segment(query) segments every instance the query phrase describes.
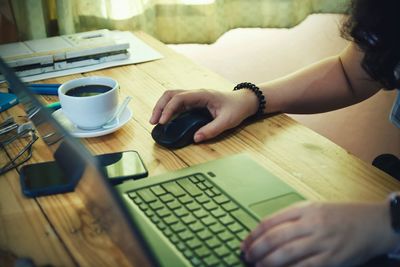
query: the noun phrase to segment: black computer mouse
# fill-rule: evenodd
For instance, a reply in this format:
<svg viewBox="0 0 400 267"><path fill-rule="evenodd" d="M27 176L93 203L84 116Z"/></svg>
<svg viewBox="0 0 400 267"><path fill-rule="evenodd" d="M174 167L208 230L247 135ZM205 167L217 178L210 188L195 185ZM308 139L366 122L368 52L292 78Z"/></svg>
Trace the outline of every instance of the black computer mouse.
<svg viewBox="0 0 400 267"><path fill-rule="evenodd" d="M172 149L180 148L194 143L193 137L195 132L200 128L213 120L213 118L208 109L204 108L196 108L182 113L178 115L167 123L162 125L163 124L157 124L153 129L151 134L153 139L159 144L165 147Z"/></svg>

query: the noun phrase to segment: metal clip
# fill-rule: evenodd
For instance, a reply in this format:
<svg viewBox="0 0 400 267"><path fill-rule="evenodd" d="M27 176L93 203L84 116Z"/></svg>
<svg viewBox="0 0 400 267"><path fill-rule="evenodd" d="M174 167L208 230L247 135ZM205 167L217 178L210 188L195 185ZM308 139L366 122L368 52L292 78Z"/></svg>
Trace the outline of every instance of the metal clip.
<svg viewBox="0 0 400 267"><path fill-rule="evenodd" d="M6 134L7 133L17 128L18 128L18 124L15 123L14 118L10 117L8 117L1 123L0 124L0 135Z"/></svg>

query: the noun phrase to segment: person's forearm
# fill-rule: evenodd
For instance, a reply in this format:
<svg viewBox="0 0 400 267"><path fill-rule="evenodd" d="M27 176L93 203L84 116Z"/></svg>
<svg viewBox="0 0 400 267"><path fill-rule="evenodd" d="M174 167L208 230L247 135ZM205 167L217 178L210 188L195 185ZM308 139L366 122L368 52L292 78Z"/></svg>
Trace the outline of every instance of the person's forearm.
<svg viewBox="0 0 400 267"><path fill-rule="evenodd" d="M331 57L302 69L294 73L279 79L264 83L259 85L267 99L267 103L265 113L281 112L303 114L325 112L345 107L359 102L375 94L379 89L379 85L371 81L361 68L359 63L360 57L356 52L350 51L348 47L340 56Z"/></svg>
<svg viewBox="0 0 400 267"><path fill-rule="evenodd" d="M266 113L276 112L295 113L317 113L324 112L343 107L352 104L353 99L351 87L342 73L338 57L332 57L312 65L282 78L261 84L260 86L269 101L266 108Z"/></svg>

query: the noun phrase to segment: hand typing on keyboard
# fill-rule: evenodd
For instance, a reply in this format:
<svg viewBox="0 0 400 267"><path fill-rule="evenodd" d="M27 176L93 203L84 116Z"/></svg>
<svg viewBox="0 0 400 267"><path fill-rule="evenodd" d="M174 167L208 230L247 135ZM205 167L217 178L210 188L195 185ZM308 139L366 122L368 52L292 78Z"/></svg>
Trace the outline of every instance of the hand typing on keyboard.
<svg viewBox="0 0 400 267"><path fill-rule="evenodd" d="M319 203L305 202L288 208L266 219L254 229L242 244L241 248L245 255L246 260L258 266L266 266L270 267L281 266L355 266L375 256L385 253L399 243L400 237L395 235L391 229L388 208L388 203Z"/></svg>

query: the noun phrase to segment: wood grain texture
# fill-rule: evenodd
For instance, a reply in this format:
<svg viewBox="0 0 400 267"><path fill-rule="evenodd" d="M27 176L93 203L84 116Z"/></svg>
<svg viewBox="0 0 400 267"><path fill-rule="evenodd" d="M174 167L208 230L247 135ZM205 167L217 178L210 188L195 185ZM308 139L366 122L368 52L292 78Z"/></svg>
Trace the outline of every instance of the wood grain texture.
<svg viewBox="0 0 400 267"><path fill-rule="evenodd" d="M260 120L251 124L244 124L211 141L171 151L156 145L152 139L150 133L153 127L148 121L155 103L165 90L180 88L188 89L209 88L225 91L232 90L233 84L208 70L196 65L189 60L169 49L163 44L143 33L136 34L164 55L163 59L142 64L126 66L48 80L49 83L61 83L73 78L92 75L103 75L112 77L120 83L121 97L128 94L134 98L129 105L134 115L132 120L119 130L106 136L81 140L84 145L94 154L108 153L116 151L135 150L140 153L149 171L150 176L238 153L247 153L267 169L311 200L350 201L371 201L384 199L389 191L400 190L400 184L392 178L358 159L330 141L301 125L283 114ZM21 195L16 172L12 172L0 177L0 248L6 248L22 256L28 255L41 263L50 263L58 266L130 266L122 252L117 249L98 223L89 213L75 193L44 197L34 200L25 198ZM34 155L31 162L49 161L52 157L42 141L38 140L34 146ZM13 116L20 114L21 110L12 109ZM43 101L54 101L55 97L45 97Z"/></svg>
<svg viewBox="0 0 400 267"><path fill-rule="evenodd" d="M0 176L0 250L8 251L19 257L28 257L34 259L35 263L39 265L68 266L75 266L74 260L65 248L57 233L47 219L36 199L31 199L27 198L22 195L18 172L14 170ZM23 113L17 106L0 114L2 119L11 115L16 116ZM35 143L34 156L30 162L39 161L42 157L36 157L37 153Z"/></svg>

